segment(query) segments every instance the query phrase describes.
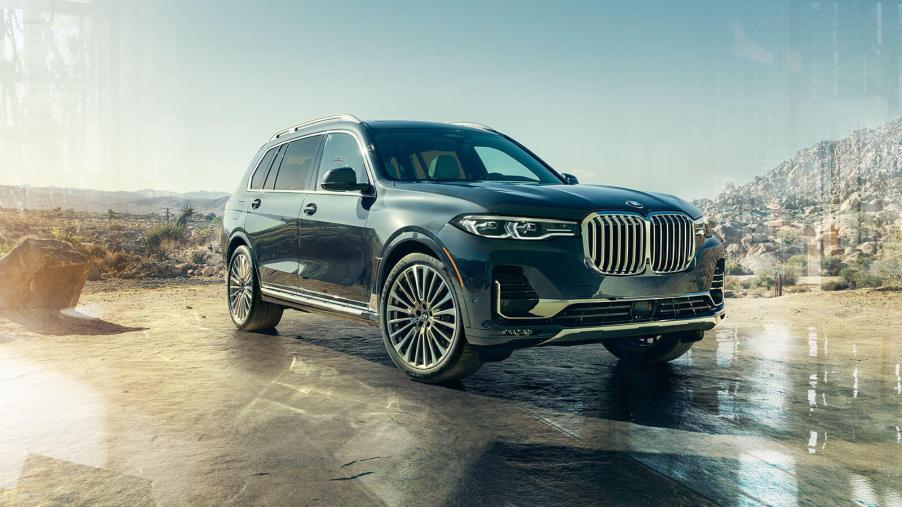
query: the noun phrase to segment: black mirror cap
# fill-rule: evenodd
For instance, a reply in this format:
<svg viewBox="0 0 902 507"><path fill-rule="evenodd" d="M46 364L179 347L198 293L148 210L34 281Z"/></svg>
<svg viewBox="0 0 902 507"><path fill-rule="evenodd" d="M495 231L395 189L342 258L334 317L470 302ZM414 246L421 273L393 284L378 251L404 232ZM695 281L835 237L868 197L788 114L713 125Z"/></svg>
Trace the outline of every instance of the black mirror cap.
<svg viewBox="0 0 902 507"><path fill-rule="evenodd" d="M579 184L579 180L578 179L575 175L567 173L563 173L562 176L563 176L566 183L566 184L571 185L575 185Z"/></svg>
<svg viewBox="0 0 902 507"><path fill-rule="evenodd" d="M358 183L356 171L349 167L338 167L327 172L321 185L323 189L333 191L358 191L368 193L372 193L372 186L368 183Z"/></svg>

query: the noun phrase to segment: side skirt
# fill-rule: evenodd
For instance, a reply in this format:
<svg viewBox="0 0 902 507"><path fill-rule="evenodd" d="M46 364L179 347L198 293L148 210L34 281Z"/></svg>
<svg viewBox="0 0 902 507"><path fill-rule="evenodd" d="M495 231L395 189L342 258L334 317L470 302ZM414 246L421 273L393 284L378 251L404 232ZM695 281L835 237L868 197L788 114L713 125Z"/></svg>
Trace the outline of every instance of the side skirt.
<svg viewBox="0 0 902 507"><path fill-rule="evenodd" d="M356 320L375 325L379 322L378 314L363 305L348 301L340 301L326 297L311 294L287 288L262 285L261 290L263 300L269 302L305 311L328 314Z"/></svg>

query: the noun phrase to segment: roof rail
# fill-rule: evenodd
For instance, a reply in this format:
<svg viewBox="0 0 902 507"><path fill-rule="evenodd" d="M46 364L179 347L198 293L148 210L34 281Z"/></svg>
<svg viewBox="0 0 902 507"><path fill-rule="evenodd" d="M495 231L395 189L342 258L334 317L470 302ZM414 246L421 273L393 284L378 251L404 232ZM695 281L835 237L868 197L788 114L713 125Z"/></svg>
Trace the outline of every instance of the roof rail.
<svg viewBox="0 0 902 507"><path fill-rule="evenodd" d="M283 130L281 130L275 133L270 140L271 141L275 140L280 137L290 133L295 132L303 128L320 123L342 120L357 123L363 123L358 118L350 114L339 114L315 119L295 125Z"/></svg>
<svg viewBox="0 0 902 507"><path fill-rule="evenodd" d="M449 124L459 126L469 127L474 128L491 131L492 132L497 132L496 130L490 127L480 123L470 122L449 122Z"/></svg>

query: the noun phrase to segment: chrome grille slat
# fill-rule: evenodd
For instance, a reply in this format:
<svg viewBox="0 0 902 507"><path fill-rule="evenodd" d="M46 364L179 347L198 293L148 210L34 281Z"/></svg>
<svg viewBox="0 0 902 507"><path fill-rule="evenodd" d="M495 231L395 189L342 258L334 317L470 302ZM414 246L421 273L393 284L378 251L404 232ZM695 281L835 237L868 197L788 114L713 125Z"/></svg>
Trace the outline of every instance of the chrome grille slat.
<svg viewBox="0 0 902 507"><path fill-rule="evenodd" d="M601 274L632 275L643 273L649 265L654 273L661 274L679 272L688 268L693 259L696 246L693 222L688 216L680 213L655 213L646 218L637 214L596 213L586 218L583 223L584 248L587 259Z"/></svg>

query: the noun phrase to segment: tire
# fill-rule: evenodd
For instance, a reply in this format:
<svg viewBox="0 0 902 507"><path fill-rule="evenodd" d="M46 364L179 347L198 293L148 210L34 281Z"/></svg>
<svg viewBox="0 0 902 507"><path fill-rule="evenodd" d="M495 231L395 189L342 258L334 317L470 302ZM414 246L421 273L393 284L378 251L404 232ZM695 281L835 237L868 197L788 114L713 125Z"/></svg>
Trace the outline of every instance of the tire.
<svg viewBox="0 0 902 507"><path fill-rule="evenodd" d="M247 246L241 245L231 255L226 282L227 286L227 301L230 317L237 328L244 331L273 330L281 320L284 308L278 305L263 301L260 290L259 282L251 253Z"/></svg>
<svg viewBox="0 0 902 507"><path fill-rule="evenodd" d="M447 383L464 378L475 372L483 363L478 349L467 342L464 333L457 295L449 273L443 263L431 256L419 253L412 253L401 259L390 271L381 290L380 311L380 327L386 349L394 364L411 378L417 381L433 384Z"/></svg>
<svg viewBox="0 0 902 507"><path fill-rule="evenodd" d="M677 333L645 337L610 340L603 343L606 349L627 365L640 366L645 366L669 362L680 357L690 350L699 337L693 333Z"/></svg>

